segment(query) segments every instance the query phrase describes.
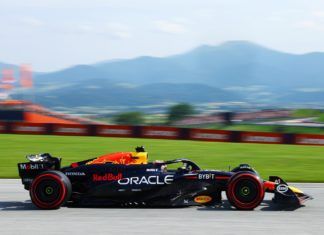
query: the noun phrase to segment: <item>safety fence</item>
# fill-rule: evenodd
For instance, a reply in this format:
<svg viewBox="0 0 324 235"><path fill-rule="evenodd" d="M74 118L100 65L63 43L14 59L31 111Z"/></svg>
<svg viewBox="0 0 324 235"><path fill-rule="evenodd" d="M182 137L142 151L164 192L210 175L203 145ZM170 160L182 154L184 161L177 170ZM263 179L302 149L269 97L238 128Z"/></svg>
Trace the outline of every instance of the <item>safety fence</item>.
<svg viewBox="0 0 324 235"><path fill-rule="evenodd" d="M29 134L52 135L79 136L91 136L114 137L125 137L142 138L165 139L190 140L222 142L260 143L275 144L319 145L320 146L324 146L324 135L306 134L294 134L278 133L258 132L238 131L216 130L207 129L185 128L154 126L137 126L115 125L90 125L68 124L43 124L35 123L13 122L0 122L0 133L15 134Z"/></svg>

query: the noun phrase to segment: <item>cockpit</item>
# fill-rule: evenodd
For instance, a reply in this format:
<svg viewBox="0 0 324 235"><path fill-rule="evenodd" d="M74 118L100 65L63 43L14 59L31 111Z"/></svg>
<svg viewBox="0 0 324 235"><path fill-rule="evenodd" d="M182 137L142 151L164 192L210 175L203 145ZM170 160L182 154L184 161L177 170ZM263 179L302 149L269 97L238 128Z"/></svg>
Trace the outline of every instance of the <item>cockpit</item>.
<svg viewBox="0 0 324 235"><path fill-rule="evenodd" d="M176 159L174 160L167 161L163 161L157 160L159 161L154 161L153 164L158 165L160 165L160 168L162 172L170 172L183 173L187 173L197 171L201 170L200 169L200 167L193 162L189 160L185 159Z"/></svg>

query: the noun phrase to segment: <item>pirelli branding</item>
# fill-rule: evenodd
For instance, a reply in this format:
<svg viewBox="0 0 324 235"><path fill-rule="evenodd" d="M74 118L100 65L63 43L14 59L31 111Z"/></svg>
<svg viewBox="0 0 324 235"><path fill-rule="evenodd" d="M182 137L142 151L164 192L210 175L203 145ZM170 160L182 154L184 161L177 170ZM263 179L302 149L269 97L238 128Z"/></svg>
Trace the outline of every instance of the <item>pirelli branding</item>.
<svg viewBox="0 0 324 235"><path fill-rule="evenodd" d="M194 201L197 203L202 204L207 203L211 201L212 201L212 197L211 197L207 195L200 195L202 196L198 196L194 198Z"/></svg>

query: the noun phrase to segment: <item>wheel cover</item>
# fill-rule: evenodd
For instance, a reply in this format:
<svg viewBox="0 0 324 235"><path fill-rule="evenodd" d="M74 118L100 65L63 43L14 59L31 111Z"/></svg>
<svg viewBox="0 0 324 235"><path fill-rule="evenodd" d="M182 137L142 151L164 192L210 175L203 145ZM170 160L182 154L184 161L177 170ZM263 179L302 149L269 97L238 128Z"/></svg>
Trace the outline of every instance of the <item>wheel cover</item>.
<svg viewBox="0 0 324 235"><path fill-rule="evenodd" d="M258 196L258 188L256 184L253 181L245 179L238 182L237 182L235 190L235 195L238 201L245 203L253 202Z"/></svg>
<svg viewBox="0 0 324 235"><path fill-rule="evenodd" d="M64 201L66 197L67 193L66 187L63 182L61 178L59 176L52 174L43 174L45 175L41 175L34 180L32 184L31 191L31 198L34 204L38 207L44 209L51 209L59 207Z"/></svg>
<svg viewBox="0 0 324 235"><path fill-rule="evenodd" d="M246 209L248 210L253 209L260 204L263 199L264 195L264 192L262 184L259 179L255 176L247 173L247 174L238 175L237 177L233 179L230 183L228 187L227 194L228 198L232 205L239 209Z"/></svg>
<svg viewBox="0 0 324 235"><path fill-rule="evenodd" d="M61 197L62 191L62 190L59 183L55 181L47 179L44 179L38 184L35 190L36 197L41 201L46 203L50 203L54 202Z"/></svg>

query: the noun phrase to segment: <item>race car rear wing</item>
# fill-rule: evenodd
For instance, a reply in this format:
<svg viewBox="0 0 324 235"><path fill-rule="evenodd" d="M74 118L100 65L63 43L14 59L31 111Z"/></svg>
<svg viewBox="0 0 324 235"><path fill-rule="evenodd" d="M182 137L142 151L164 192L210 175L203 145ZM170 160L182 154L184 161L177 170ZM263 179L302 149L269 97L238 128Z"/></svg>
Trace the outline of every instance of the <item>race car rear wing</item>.
<svg viewBox="0 0 324 235"><path fill-rule="evenodd" d="M30 155L25 156L29 161L30 162L18 163L18 167L19 175L22 180L22 184L24 185L26 190L29 190L31 183L35 177L39 174L44 171L51 170L60 170L61 166L61 158L52 157L50 154L46 153L42 154Z"/></svg>

